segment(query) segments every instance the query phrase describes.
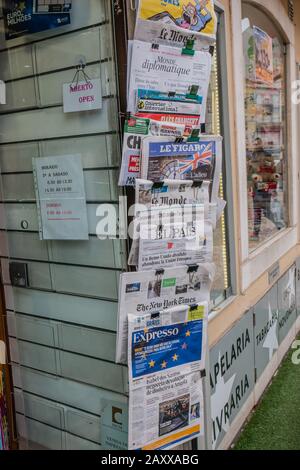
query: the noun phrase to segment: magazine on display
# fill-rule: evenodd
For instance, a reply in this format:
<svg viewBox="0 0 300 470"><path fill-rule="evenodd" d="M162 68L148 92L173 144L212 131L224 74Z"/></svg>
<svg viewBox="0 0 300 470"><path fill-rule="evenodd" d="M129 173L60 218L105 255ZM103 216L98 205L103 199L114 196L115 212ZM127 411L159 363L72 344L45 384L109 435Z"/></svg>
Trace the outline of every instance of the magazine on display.
<svg viewBox="0 0 300 470"><path fill-rule="evenodd" d="M176 0L176 2L163 2L160 0L139 0L139 5L136 24L135 34L135 38L141 40L148 42L154 41L178 47L183 47L187 40L191 37L195 42L195 47L199 49L207 47L216 40L217 18L215 13L213 0Z"/></svg>
<svg viewBox="0 0 300 470"><path fill-rule="evenodd" d="M129 339L128 343L129 385L130 392L129 415L129 449L164 449L201 433L203 429L203 402L201 378L200 372L205 366L205 358L207 331L208 304L205 302L191 307L187 306L178 307L153 314L147 314L142 316L128 315Z"/></svg>
<svg viewBox="0 0 300 470"><path fill-rule="evenodd" d="M124 128L124 133L121 170L119 178L119 186L135 186L135 180L140 177L141 165L141 153L142 141L145 137L150 136L181 137L191 134L193 127L188 127L182 124L176 124L165 122L159 122L148 119L139 118L133 116L126 120Z"/></svg>
<svg viewBox="0 0 300 470"><path fill-rule="evenodd" d="M136 94L138 89L146 89L168 93L170 92L188 95L190 87L197 87L199 96L202 96L202 115L199 121L204 122L205 118L206 104L211 71L212 58L210 52L194 51L194 55L184 54L181 49L167 46L153 44L134 40L132 46L131 69L129 82L128 99L127 108L128 112L134 113L136 104Z"/></svg>
<svg viewBox="0 0 300 470"><path fill-rule="evenodd" d="M127 315L132 314L138 316L148 313L153 313L183 305L193 305L203 302L209 302L210 296L210 291L215 272L215 268L213 264L200 264L202 265L184 266L179 266L172 268L142 272L132 272L122 273L120 277L119 290L119 299L118 320L117 343L116 362L123 363L127 363L128 332Z"/></svg>
<svg viewBox="0 0 300 470"><path fill-rule="evenodd" d="M201 135L195 143L188 140L180 142L174 139L173 141L160 138L153 139L149 138L144 139L142 145L142 152L143 156L141 172L142 178L157 182L167 179L172 180L184 180L203 181L208 180L212 182L211 202L216 203L218 196L221 170L222 166L222 137L218 136L213 136Z"/></svg>

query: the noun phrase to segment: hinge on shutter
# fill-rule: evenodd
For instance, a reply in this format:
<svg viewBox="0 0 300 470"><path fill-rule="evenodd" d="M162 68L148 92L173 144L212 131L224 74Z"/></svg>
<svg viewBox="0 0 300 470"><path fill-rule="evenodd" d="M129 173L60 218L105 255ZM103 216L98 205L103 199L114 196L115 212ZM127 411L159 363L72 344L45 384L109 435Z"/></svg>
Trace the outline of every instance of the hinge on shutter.
<svg viewBox="0 0 300 470"><path fill-rule="evenodd" d="M254 312L253 314L253 325L255 328L256 324L256 316Z"/></svg>
<svg viewBox="0 0 300 470"><path fill-rule="evenodd" d="M294 21L294 13L295 15L294 6L294 1L292 0L288 0L288 14L289 18L293 23Z"/></svg>
<svg viewBox="0 0 300 470"><path fill-rule="evenodd" d="M257 381L257 368L255 368L254 371L254 380L256 384Z"/></svg>

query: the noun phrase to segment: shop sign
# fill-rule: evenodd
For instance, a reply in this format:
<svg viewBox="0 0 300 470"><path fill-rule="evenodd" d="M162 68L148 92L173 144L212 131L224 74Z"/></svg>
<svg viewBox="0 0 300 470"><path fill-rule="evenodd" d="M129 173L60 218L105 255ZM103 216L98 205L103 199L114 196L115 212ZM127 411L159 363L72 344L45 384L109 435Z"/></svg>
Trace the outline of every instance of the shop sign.
<svg viewBox="0 0 300 470"><path fill-rule="evenodd" d="M268 272L268 277L270 287L279 277L280 275L280 266L279 262L278 262L274 264Z"/></svg>
<svg viewBox="0 0 300 470"><path fill-rule="evenodd" d="M3 12L5 27L5 36L6 40L17 38L25 35L56 28L70 24L70 13L72 6L72 1L65 2L53 2L49 0L42 1L38 0L25 0L21 1L9 0L5 0L4 3Z"/></svg>
<svg viewBox="0 0 300 470"><path fill-rule="evenodd" d="M279 338L278 334L279 324L278 288L277 283L258 304L254 307L255 321L254 335L255 347L255 364L257 379L261 376L265 369L271 361L279 346Z"/></svg>
<svg viewBox="0 0 300 470"><path fill-rule="evenodd" d="M88 239L88 226L86 200L81 155L66 155L64 156L50 157L33 159L33 163L35 186L39 216L39 222L40 238L46 240L84 240Z"/></svg>
<svg viewBox="0 0 300 470"><path fill-rule="evenodd" d="M103 450L124 450L128 449L128 408L126 404L119 402L108 402L104 408L101 413L101 443Z"/></svg>
<svg viewBox="0 0 300 470"><path fill-rule="evenodd" d="M279 344L281 344L288 334L296 321L296 267L292 266L286 274L282 277L278 283L278 306L279 310L278 329L278 334Z"/></svg>
<svg viewBox="0 0 300 470"><path fill-rule="evenodd" d="M212 443L213 449L217 449L226 434L229 430L232 423L249 397L254 388L255 383L254 370L254 349L253 326L253 311L251 310L222 338L220 342L211 349L210 354L210 374L211 396L212 436Z"/></svg>
<svg viewBox="0 0 300 470"><path fill-rule="evenodd" d="M102 108L102 107L101 79L94 79L77 82L71 83L67 83L63 85L63 95L64 113L78 112L85 111L97 110Z"/></svg>

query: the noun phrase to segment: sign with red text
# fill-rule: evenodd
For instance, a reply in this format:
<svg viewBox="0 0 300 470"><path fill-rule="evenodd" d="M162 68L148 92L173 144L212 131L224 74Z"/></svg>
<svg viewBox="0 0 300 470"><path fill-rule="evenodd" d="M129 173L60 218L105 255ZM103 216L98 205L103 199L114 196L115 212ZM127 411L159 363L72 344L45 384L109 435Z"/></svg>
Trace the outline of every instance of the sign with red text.
<svg viewBox="0 0 300 470"><path fill-rule="evenodd" d="M91 80L86 80L78 82L69 83L63 84L63 97L64 113L80 112L85 111L98 110L102 108L102 107L101 79L93 79Z"/></svg>
<svg viewBox="0 0 300 470"><path fill-rule="evenodd" d="M88 225L86 199L82 163L80 155L65 155L59 156L33 159L33 165L39 224L40 240L88 240Z"/></svg>

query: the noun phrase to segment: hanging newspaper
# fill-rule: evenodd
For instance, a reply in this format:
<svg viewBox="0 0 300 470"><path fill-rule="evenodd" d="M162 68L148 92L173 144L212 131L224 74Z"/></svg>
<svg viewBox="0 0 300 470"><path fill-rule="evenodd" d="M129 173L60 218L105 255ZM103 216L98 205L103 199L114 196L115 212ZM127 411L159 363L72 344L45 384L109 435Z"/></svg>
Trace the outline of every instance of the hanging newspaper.
<svg viewBox="0 0 300 470"><path fill-rule="evenodd" d="M215 268L213 264L201 264L203 265L184 266L168 269L156 270L144 272L134 272L122 273L120 277L119 290L118 323L116 361L125 364L127 360L128 334L127 314L132 314L138 316L148 313L153 313L182 305L193 305L203 302L209 302L210 296L210 291L215 272Z"/></svg>
<svg viewBox="0 0 300 470"><path fill-rule="evenodd" d="M140 220L135 219L142 213L149 211L155 207L166 208L170 209L179 206L184 207L190 205L204 205L205 216L205 220L212 223L213 228L216 226L217 205L209 204L209 189L210 183L206 181L198 184L191 181L167 180L161 183L156 184L150 181L137 179L136 182L136 200L133 226L134 230L133 241L130 252L128 261L128 265L133 266L138 266L139 260L139 246ZM212 253L212 245L209 248ZM170 218L168 212L166 217ZM206 231L209 227L205 227Z"/></svg>
<svg viewBox="0 0 300 470"><path fill-rule="evenodd" d="M218 136L200 136L198 141L189 141L179 142L158 137L154 139L150 137L143 140L142 145L142 163L141 174L143 179L147 179L157 183L167 179L172 180L192 180L198 182L208 180L212 182L211 202L216 203L219 191L219 187L222 164L222 137Z"/></svg>
<svg viewBox="0 0 300 470"><path fill-rule="evenodd" d="M121 170L119 180L119 186L134 186L136 178L140 178L141 166L141 151L142 141L145 137L150 136L181 137L190 135L193 128L192 126L188 127L184 125L179 125L166 122L158 122L147 119L131 117L125 121Z"/></svg>
<svg viewBox="0 0 300 470"><path fill-rule="evenodd" d="M136 117L150 119L153 121L164 123L172 123L178 125L183 125L189 127L196 128L201 125L200 119L200 115L190 115L178 114L156 113L151 113L137 112L135 115Z"/></svg>
<svg viewBox="0 0 300 470"><path fill-rule="evenodd" d="M149 209L153 206L166 206L170 207L179 205L182 206L189 204L209 204L209 182L205 181L198 184L192 181L166 180L160 183L156 184L149 180L136 179L136 204L138 208Z"/></svg>
<svg viewBox="0 0 300 470"><path fill-rule="evenodd" d="M141 40L148 42L159 42L179 47L183 47L188 38L195 39L195 46L197 49L207 46L216 40L217 20L214 8L214 0L180 0L163 2L160 0L139 0L139 7L137 15L135 34L135 38Z"/></svg>
<svg viewBox="0 0 300 470"><path fill-rule="evenodd" d="M212 224L205 220L205 205L189 205L181 207L153 208L149 211L140 213L140 216L135 220L139 228L139 246L138 271L144 271L195 263L212 262L213 250L213 231Z"/></svg>
<svg viewBox="0 0 300 470"><path fill-rule="evenodd" d="M194 55L183 54L181 50L177 48L166 46L161 46L139 41L134 41L132 46L131 71L129 83L128 104L128 111L134 113L136 109L136 94L138 89L146 89L168 93L173 92L185 95L189 93L190 87L197 87L198 93L202 98L202 115L199 120L203 123L205 119L206 106L211 70L212 58L210 52L195 51Z"/></svg>
<svg viewBox="0 0 300 470"><path fill-rule="evenodd" d="M203 430L203 401L201 377L200 372L205 366L205 355L207 339L207 329L208 303L203 303L191 307L185 306L179 307L154 314L147 314L143 316L128 315L129 334L128 347L129 369L129 449L162 449L169 448L201 434Z"/></svg>
<svg viewBox="0 0 300 470"><path fill-rule="evenodd" d="M210 203L210 181L205 181L195 182L187 180L165 180L158 183L154 183L149 180L145 180L137 179L135 189L136 198L135 203L135 212L134 216L137 217L139 213L146 210L150 210L152 206L166 207L194 205L203 204L205 208L205 220L211 222L214 228L225 207L224 202L218 198L217 203Z"/></svg>

